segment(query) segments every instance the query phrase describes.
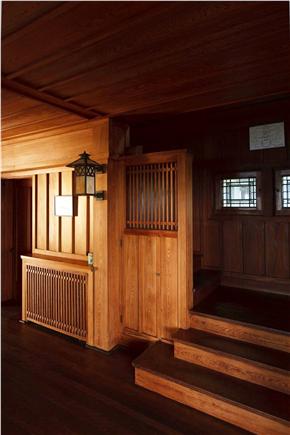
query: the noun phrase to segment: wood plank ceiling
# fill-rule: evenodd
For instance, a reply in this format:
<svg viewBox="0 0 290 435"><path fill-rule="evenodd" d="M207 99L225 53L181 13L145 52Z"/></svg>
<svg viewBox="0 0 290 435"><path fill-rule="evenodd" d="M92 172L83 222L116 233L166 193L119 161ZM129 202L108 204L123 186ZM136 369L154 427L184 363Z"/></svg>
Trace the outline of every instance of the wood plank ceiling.
<svg viewBox="0 0 290 435"><path fill-rule="evenodd" d="M2 15L2 126L3 139L108 115L114 117L141 117L180 113L241 102L286 95L290 92L289 9L288 2L78 2L8 2L4 1Z"/></svg>

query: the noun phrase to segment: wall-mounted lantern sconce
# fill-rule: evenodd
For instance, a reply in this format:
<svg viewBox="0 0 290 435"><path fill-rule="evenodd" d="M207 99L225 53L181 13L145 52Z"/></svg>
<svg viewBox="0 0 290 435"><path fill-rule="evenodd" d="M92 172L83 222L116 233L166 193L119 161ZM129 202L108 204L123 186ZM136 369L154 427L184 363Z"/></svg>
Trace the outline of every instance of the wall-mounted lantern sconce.
<svg viewBox="0 0 290 435"><path fill-rule="evenodd" d="M71 167L74 168L74 195L78 196L87 195L93 195L96 199L100 200L104 200L104 191L95 191L95 174L105 173L105 166L90 159L90 155L84 151L81 155L79 159L67 165L67 167Z"/></svg>

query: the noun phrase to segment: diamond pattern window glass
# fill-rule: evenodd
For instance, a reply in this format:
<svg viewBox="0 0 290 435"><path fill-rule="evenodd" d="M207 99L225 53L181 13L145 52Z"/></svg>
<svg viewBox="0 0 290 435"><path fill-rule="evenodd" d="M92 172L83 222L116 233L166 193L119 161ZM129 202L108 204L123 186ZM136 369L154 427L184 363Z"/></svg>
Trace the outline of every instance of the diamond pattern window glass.
<svg viewBox="0 0 290 435"><path fill-rule="evenodd" d="M286 176L282 176L282 191L281 189L282 195L282 208L290 208L290 175L284 175Z"/></svg>
<svg viewBox="0 0 290 435"><path fill-rule="evenodd" d="M227 208L249 208L253 209L257 208L257 181L256 177L244 177L240 178L226 178L222 179L222 207Z"/></svg>

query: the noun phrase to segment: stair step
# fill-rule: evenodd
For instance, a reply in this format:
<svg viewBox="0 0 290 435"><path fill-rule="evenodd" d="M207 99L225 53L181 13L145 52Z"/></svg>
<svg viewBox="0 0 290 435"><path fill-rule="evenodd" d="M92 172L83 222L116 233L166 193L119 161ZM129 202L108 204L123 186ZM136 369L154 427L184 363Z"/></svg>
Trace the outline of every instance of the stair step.
<svg viewBox="0 0 290 435"><path fill-rule="evenodd" d="M256 434L271 434L284 435L289 434L290 426L290 397L286 394L271 390L261 386L252 384L175 358L172 345L159 342L150 347L133 362L135 369L135 380L136 384L150 390L232 424Z"/></svg>
<svg viewBox="0 0 290 435"><path fill-rule="evenodd" d="M284 352L236 340L197 330L189 329L187 330L180 330L173 336L174 344L174 356L180 359L241 379L279 391L290 394L290 355Z"/></svg>
<svg viewBox="0 0 290 435"><path fill-rule="evenodd" d="M190 327L196 329L222 336L239 340L265 347L290 353L290 333L288 332L254 324L238 321L228 318L194 311L190 311Z"/></svg>

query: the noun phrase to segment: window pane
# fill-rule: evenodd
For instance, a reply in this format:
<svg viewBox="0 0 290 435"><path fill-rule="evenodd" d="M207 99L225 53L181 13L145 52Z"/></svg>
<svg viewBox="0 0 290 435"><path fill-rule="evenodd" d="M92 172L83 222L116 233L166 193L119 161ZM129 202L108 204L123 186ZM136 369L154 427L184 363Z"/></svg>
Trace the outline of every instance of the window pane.
<svg viewBox="0 0 290 435"><path fill-rule="evenodd" d="M223 207L253 208L257 208L256 187L256 177L242 177L244 178L226 179L222 179L222 193Z"/></svg>
<svg viewBox="0 0 290 435"><path fill-rule="evenodd" d="M285 208L290 208L290 175L286 175L288 176L282 176L282 207Z"/></svg>

